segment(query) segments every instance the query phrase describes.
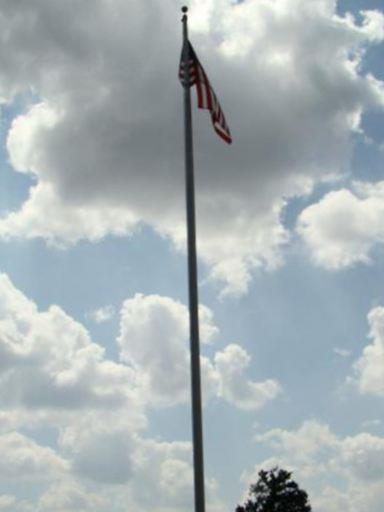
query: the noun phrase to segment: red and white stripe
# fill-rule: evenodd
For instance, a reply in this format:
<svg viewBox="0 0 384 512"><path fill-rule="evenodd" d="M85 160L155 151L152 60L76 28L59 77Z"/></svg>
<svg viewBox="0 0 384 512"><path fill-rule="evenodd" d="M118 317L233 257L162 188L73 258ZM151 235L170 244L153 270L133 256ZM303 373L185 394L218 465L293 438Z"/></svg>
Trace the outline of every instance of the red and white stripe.
<svg viewBox="0 0 384 512"><path fill-rule="evenodd" d="M196 85L198 109L206 109L210 111L213 127L216 132L223 140L229 144L233 143L229 128L226 122L224 114L216 95L211 86L207 76L194 51L191 44L188 41L188 48L182 52L179 70L179 77L181 82L185 87L185 62L183 56L188 53L189 75L189 87Z"/></svg>

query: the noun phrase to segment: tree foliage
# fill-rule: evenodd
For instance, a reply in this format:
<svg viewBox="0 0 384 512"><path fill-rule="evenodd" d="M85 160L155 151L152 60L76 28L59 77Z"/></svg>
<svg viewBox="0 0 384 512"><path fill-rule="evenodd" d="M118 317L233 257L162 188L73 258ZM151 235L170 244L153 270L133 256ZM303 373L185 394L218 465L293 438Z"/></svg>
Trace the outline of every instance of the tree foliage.
<svg viewBox="0 0 384 512"><path fill-rule="evenodd" d="M299 488L298 484L291 479L291 473L283 469L276 467L269 471L260 470L258 481L250 486L249 499L242 505L237 505L236 512L311 512L311 507L308 500L308 496L306 492Z"/></svg>

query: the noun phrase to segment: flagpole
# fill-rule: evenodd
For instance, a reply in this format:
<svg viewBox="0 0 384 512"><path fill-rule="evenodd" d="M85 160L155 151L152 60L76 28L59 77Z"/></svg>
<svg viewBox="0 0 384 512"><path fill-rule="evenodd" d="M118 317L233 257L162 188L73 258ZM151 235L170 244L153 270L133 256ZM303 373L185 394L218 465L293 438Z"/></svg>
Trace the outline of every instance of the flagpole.
<svg viewBox="0 0 384 512"><path fill-rule="evenodd" d="M188 56L184 54L185 70L184 93L185 139L185 161L186 193L187 227L188 267L189 299L190 327L190 350L191 372L192 418L193 449L194 479L195 512L205 512L204 481L203 438L201 392L200 361L199 332L198 303L197 268L196 244L195 200L194 193L194 174L193 149L191 98L189 80L189 61ZM182 19L183 27L183 52L189 52L187 16L188 9L185 5L182 9L183 15Z"/></svg>

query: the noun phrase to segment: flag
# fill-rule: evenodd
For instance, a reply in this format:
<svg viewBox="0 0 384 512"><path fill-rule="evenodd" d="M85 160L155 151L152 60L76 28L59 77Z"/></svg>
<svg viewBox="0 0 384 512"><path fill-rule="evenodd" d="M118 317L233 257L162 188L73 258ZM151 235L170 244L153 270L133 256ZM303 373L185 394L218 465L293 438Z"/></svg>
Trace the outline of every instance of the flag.
<svg viewBox="0 0 384 512"><path fill-rule="evenodd" d="M189 87L196 85L198 108L209 110L213 127L217 134L228 144L232 144L232 139L229 128L226 122L225 117L218 100L213 90L203 67L199 61L190 42L188 40L182 52L179 70L179 78L184 87L186 86L185 79L185 63L188 59L189 67Z"/></svg>

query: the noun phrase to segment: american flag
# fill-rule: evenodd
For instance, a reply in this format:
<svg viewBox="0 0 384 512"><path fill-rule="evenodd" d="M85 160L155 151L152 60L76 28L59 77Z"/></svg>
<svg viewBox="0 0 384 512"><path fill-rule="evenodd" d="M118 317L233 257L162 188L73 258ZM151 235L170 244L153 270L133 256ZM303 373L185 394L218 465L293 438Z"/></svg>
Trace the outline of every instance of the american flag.
<svg viewBox="0 0 384 512"><path fill-rule="evenodd" d="M179 73L179 78L184 87L187 85L185 81L185 63L188 59L189 67L189 87L196 85L198 109L206 109L210 111L213 127L217 134L228 144L232 144L232 139L229 128L226 122L225 117L218 100L213 90L203 67L199 61L189 40L187 46L183 49L180 62Z"/></svg>

